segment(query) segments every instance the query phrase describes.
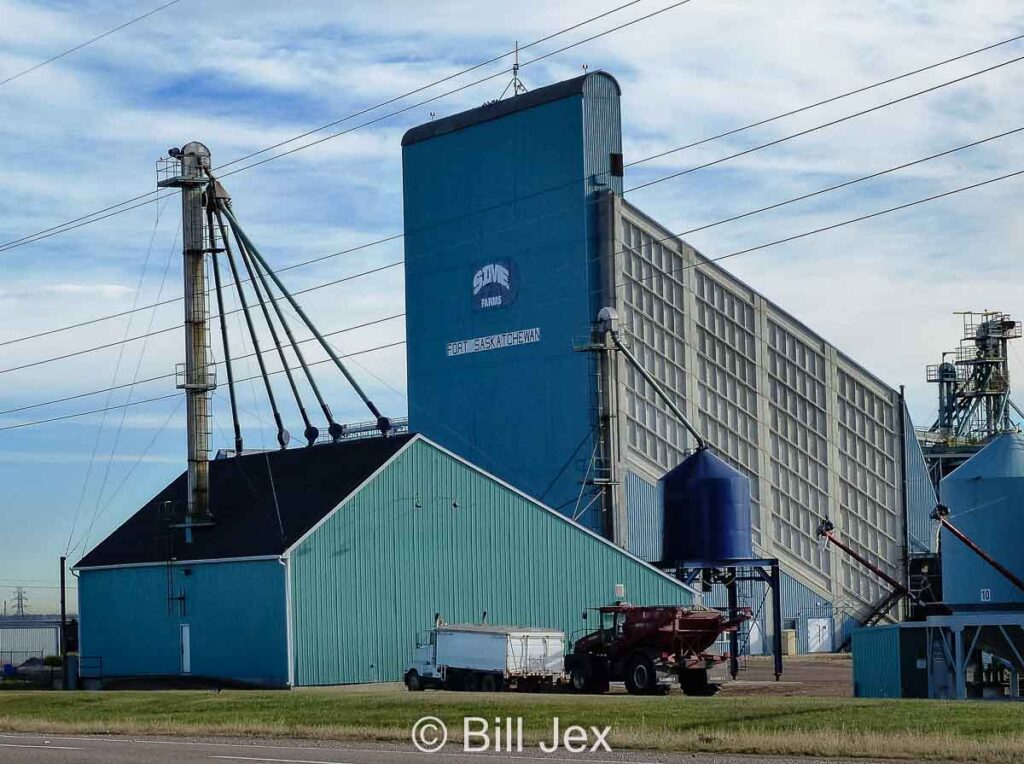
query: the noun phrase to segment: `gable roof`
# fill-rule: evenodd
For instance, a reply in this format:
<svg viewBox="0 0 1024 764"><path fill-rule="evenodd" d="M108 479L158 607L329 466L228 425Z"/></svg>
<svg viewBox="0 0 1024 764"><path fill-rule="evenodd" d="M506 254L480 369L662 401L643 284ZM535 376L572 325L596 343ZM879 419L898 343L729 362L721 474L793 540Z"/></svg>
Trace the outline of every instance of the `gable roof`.
<svg viewBox="0 0 1024 764"><path fill-rule="evenodd" d="M80 560L76 568L167 562L171 557L181 560L206 560L255 557L279 555L339 505L369 477L416 436L405 434L386 438L368 438L334 444L261 453L211 460L210 465L210 490L213 525L192 529L192 543L185 543L183 529L169 527L174 522L180 522L187 499L187 476L184 472ZM168 514L167 505L176 510Z"/></svg>
<svg viewBox="0 0 1024 764"><path fill-rule="evenodd" d="M574 528L579 532L610 548L619 554L650 570L675 585L693 594L697 603L699 595L696 589L635 555L628 550L545 504L541 501L456 453L446 448L422 434L415 434L409 437L409 445L416 441L434 449L474 472L501 486L553 518ZM281 556L287 558L337 512L342 511L358 491L352 490L338 505L327 512L303 534L294 541ZM401 448L394 452L393 458L397 458ZM368 482L374 476L371 472L365 481ZM385 460L378 469L383 469L386 464Z"/></svg>

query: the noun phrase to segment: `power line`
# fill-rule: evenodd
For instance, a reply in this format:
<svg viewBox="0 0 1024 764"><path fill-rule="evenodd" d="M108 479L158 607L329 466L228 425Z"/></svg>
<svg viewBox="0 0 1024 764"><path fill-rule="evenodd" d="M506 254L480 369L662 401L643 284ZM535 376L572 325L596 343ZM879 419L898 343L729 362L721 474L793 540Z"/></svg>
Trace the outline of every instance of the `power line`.
<svg viewBox="0 0 1024 764"><path fill-rule="evenodd" d="M965 150L1024 131L1024 127L1019 127L959 146L821 189L729 217L681 232L678 236L684 236L768 211L880 177L913 166ZM181 330L180 324L122 340L82 349L61 355L39 360L0 370L2 374L42 365L111 348L158 334ZM338 280L311 287L296 293L301 294L352 280L400 265L405 261L397 261L387 265L350 275ZM336 255L330 254L284 268L280 271L322 261ZM0 411L0 415L10 413L48 404L35 404L7 411ZM172 375L163 375L143 382L161 379ZM83 395L66 398L54 402L60 402ZM235 313L240 309L235 309L227 313Z"/></svg>
<svg viewBox="0 0 1024 764"><path fill-rule="evenodd" d="M61 332L96 324L105 321L128 316L134 313L151 308L173 304L182 301L184 297L175 297L127 310L90 319L25 336L8 340L0 341L0 347L49 336ZM339 251L320 256L304 261L275 269L279 273L296 269L386 243L403 238L403 234L397 234ZM234 286L234 282L225 284L225 289ZM241 283L249 283L249 278L244 278Z"/></svg>
<svg viewBox="0 0 1024 764"><path fill-rule="evenodd" d="M33 66L8 77L0 81L0 87L88 46L127 27L139 22L177 3L181 0L172 0L146 13L98 35Z"/></svg>
<svg viewBox="0 0 1024 764"><path fill-rule="evenodd" d="M173 195L167 194L150 199L146 198L159 194L157 189L100 210L7 242L0 243L0 252L22 246L97 222ZM355 127L331 135L305 145L226 173L225 177L307 148L418 107L460 92L508 73L508 69L404 108L363 123ZM639 18L527 62L533 63L619 30L684 4L691 0L680 0L674 4ZM427 85L358 112L277 144L281 146L376 109L431 87ZM628 2L609 11L549 35L524 47L531 47L635 4L635 2ZM443 82L493 62L487 61L439 81ZM255 156L269 149L264 149L227 163L225 167ZM497 59L508 57L507 53ZM130 204L122 209L117 209Z"/></svg>
<svg viewBox="0 0 1024 764"><path fill-rule="evenodd" d="M518 47L462 70L379 103L272 145L235 159L219 166L217 170L228 167L322 131L424 91L499 61L524 50L531 48L617 12L641 2L641 0L631 0L631 1L534 41ZM496 76L506 73L511 70L504 70Z"/></svg>
<svg viewBox="0 0 1024 764"><path fill-rule="evenodd" d="M1009 60L936 85L830 121L750 148L745 150L637 185L625 190L623 194L633 192L703 169L777 145L888 107L966 80L1024 60L1024 55Z"/></svg>
<svg viewBox="0 0 1024 764"><path fill-rule="evenodd" d="M968 52L897 75L800 107L690 143L672 148L634 162L627 163L624 167L630 167L667 156L671 154L727 137L791 116L859 94L975 55L1024 39L1024 33Z"/></svg>
<svg viewBox="0 0 1024 764"><path fill-rule="evenodd" d="M708 264L744 255L801 239L892 213L982 187L1001 181L1024 175L1024 169L1013 172L906 203L832 224L780 239L713 258L708 258L703 262L687 265L665 271L664 273L673 273L701 267ZM682 234L671 234L655 241L662 242L676 238ZM642 282L663 274L652 274L652 276L633 280ZM626 286L626 282L615 285L616 289Z"/></svg>
<svg viewBox="0 0 1024 764"><path fill-rule="evenodd" d="M315 146L361 128L401 114L500 77L512 70L503 70L465 85L373 119L346 130L340 131L242 167L220 175L223 178L250 169ZM692 0L680 0L668 6L584 39L562 47L519 64L519 69L541 61L633 25L649 19L690 2ZM4 248L0 246L0 252Z"/></svg>
<svg viewBox="0 0 1024 764"><path fill-rule="evenodd" d="M173 372L143 379L130 383L126 383L84 393L75 394L61 398L0 411L0 416L23 412L32 409L83 398L140 385L172 378L176 376ZM324 338L353 331L400 318L406 316L403 312L368 321L324 334ZM256 353L248 353L232 358L232 362L254 357ZM317 341L312 337L298 341L302 344ZM218 361L215 365L223 365L225 361ZM272 349L261 351L264 353L271 352Z"/></svg>
<svg viewBox="0 0 1024 764"><path fill-rule="evenodd" d="M170 394L92 410L53 417L48 419L17 423L0 427L0 431L19 429L26 427L50 423L130 407L171 399L180 396L181 393L176 392ZM406 343L402 340L346 354L342 358L351 357L392 348ZM326 363L333 363L333 359L328 358L308 364L310 367ZM237 380L237 382L245 382L262 378L255 375ZM283 369L269 372L270 376L283 373Z"/></svg>
<svg viewBox="0 0 1024 764"><path fill-rule="evenodd" d="M1024 175L1024 170L1018 170L902 204L779 239L712 258L705 258L699 262L672 269L643 278L633 279L637 282L648 281L661 275L699 268L725 260L763 250L896 212L986 186L1005 180ZM160 401L176 397L179 393L166 395L112 407L64 415L47 419L21 423L0 427L0 431L16 429L79 417L125 407ZM395 347L406 343L402 340L350 353L343 357L365 354ZM681 234L673 233L654 241L662 242L677 238ZM308 364L312 366L333 362L330 358ZM615 290L627 286L626 281L615 285ZM260 378L252 376L237 381L242 382ZM284 370L276 370L270 374L282 374ZM624 253L625 248L613 254Z"/></svg>
<svg viewBox="0 0 1024 764"><path fill-rule="evenodd" d="M695 147L763 125L882 86L980 53L1024 39L1024 35L1019 35L898 75L789 111L661 152L630 162L625 166L632 167L680 151ZM111 314L0 342L0 347L50 335L129 315L132 311L122 311L117 313ZM280 272L355 251L365 249L402 238L404 234L395 234L306 262L279 269ZM0 251L14 246L24 240L15 240L0 245ZM154 191L123 202L124 204L138 200L158 192ZM177 297L155 305L173 304L183 298ZM97 212L97 214L115 209L119 205L113 205ZM73 223L85 220L89 215L66 222ZM38 233L47 233L61 227L55 226ZM148 305L135 310L144 310L154 305ZM719 159L719 163L735 157ZM234 160L223 166L227 166L239 160Z"/></svg>
<svg viewBox="0 0 1024 764"><path fill-rule="evenodd" d="M40 366L53 362L63 360L122 345L157 335L180 330L183 327L179 324L139 335L122 340L69 352L62 355L30 362L6 368L0 370L0 374L4 374ZM400 260L381 266L293 292L293 295L299 295L322 289L359 278L378 273L402 265L404 261ZM241 307L227 311L226 315L241 312ZM283 297L275 297L274 302L283 300ZM211 316L211 320L220 316L218 314Z"/></svg>

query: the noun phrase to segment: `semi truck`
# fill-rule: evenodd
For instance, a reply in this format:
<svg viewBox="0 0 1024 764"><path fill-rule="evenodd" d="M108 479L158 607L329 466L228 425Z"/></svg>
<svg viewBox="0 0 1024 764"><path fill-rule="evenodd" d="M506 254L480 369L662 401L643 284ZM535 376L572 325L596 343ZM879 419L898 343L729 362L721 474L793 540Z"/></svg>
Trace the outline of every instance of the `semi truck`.
<svg viewBox="0 0 1024 764"><path fill-rule="evenodd" d="M509 689L538 690L554 686L564 678L565 635L561 630L480 624L440 624L418 637L414 658L404 675L404 683L411 692L432 688L493 692Z"/></svg>

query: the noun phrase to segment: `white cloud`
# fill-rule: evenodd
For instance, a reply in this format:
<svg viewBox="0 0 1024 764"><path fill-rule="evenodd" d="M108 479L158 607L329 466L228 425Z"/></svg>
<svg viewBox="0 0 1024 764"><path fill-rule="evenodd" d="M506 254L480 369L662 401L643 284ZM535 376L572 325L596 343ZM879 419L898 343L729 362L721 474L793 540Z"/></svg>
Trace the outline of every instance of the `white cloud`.
<svg viewBox="0 0 1024 764"><path fill-rule="evenodd" d="M424 6L411 0L363 3L226 1L176 7L0 88L0 240L8 240L155 188L153 163L170 146L200 138L223 163L427 83L604 10L582 0L489 5L460 0ZM622 84L627 162L1012 36L1024 20L1020 5L1006 1L903 4L887 2L694 0L690 4L521 70L530 88L579 73L583 64L612 71ZM907 383L919 425L931 411L933 392L921 380L923 367L957 339L956 308L997 307L1024 316L1013 276L1023 224L1016 213L1019 180L734 260L727 266L892 384ZM1024 124L1024 65L1016 64L911 101L640 192L630 199L674 230L683 230ZM494 99L506 82L503 75L482 85L226 179L242 219L271 261L282 266L401 232L401 133L410 125ZM131 307L157 213L151 205L1 255L0 341ZM721 255L1024 166L1024 138L1012 137L878 181L689 236L709 256ZM129 380L172 372L182 353L180 332L152 337L140 362L141 342L127 347L116 375L117 349L0 375L0 410ZM134 2L41 4L7 1L0 31L0 79L139 12ZM629 170L627 185L683 169L1020 55L1019 42L850 99ZM18 484L19 507L51 506L60 518L71 515L87 462L67 458L68 470L53 465L69 455L90 454L100 414L45 427L0 432L0 447L12 455L51 451L48 469L68 486ZM322 329L332 330L402 311L403 281L399 268L302 297ZM0 369L124 338L129 320L121 318L27 343L0 346ZM163 296L180 294L180 255L174 242L178 203L171 199L156 233L139 305L155 301L165 264L171 264ZM359 357L352 370L392 412L404 409L404 347ZM400 258L400 240L289 272L283 277L296 290ZM117 454L141 454L172 411L170 401L127 410L111 479L128 470ZM158 460L144 465L101 522L108 528L174 472ZM523 53L523 61L664 6L649 0ZM403 322L392 321L332 339L346 351L399 341ZM181 323L179 302L134 317L128 336ZM104 395L0 418L0 424L101 407ZM367 413L341 382L325 385L339 419L365 419ZM32 550L0 550L13 565L31 567L64 543L43 537ZM502 69L507 60L414 96L419 101ZM182 432L173 420L152 453L178 453ZM246 409L265 411L259 384L245 383L239 393ZM121 412L109 413L98 453L110 453ZM174 392L167 379L140 387L133 399ZM404 102L337 125L341 131L410 102ZM217 398L220 427L227 423L222 389ZM275 378L284 406L290 406L282 377Z"/></svg>

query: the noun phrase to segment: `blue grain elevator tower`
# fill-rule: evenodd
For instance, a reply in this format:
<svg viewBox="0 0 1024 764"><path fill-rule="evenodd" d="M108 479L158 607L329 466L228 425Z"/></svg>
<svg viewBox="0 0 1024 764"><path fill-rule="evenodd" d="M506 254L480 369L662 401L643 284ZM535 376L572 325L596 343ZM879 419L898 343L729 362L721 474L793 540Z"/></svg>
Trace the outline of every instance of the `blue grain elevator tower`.
<svg viewBox="0 0 1024 764"><path fill-rule="evenodd" d="M597 388L593 353L573 352L574 344L588 339L603 301L599 254L602 196L622 191L620 89L613 76L598 71L412 128L403 138L406 287L410 427L472 460L517 487L597 531L613 535L602 504L581 502L581 476L601 440L596 427Z"/></svg>

